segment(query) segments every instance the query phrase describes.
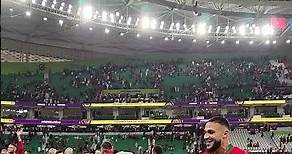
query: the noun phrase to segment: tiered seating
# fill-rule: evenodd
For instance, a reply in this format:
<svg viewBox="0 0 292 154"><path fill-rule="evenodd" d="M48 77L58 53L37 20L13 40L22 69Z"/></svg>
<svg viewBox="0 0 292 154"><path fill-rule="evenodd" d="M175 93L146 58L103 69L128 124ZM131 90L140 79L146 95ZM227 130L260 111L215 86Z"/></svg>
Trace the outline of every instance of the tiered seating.
<svg viewBox="0 0 292 154"><path fill-rule="evenodd" d="M235 129L235 130L231 132L231 143L240 147L250 150L256 150L267 149L272 147L276 147L275 143L270 139L270 132L264 132L264 137L261 137L260 133L251 135L246 129ZM249 147L247 146L248 142L248 138L253 140L253 142L259 142L260 147Z"/></svg>
<svg viewBox="0 0 292 154"><path fill-rule="evenodd" d="M71 60L61 58L45 56L36 55L32 54L27 54L15 51L11 51L3 49L1 49L1 62L64 62L69 61Z"/></svg>

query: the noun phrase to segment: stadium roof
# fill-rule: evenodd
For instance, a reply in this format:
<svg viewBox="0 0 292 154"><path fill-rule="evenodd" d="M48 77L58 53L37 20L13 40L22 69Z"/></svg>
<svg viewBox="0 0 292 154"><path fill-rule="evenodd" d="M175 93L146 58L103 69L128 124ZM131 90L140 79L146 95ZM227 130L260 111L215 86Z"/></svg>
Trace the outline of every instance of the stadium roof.
<svg viewBox="0 0 292 154"><path fill-rule="evenodd" d="M5 39L21 40L21 41L82 50L103 53L125 54L142 53L171 53L214 52L257 51L257 53L278 50L291 50L291 44L287 41L292 39L292 33L289 25L289 21L292 17L292 1L276 0L195 0L80 0L69 0L65 1L55 0L3 0L1 7L1 35L2 47L9 46L14 46L5 44ZM242 26L246 29L243 32L251 30L251 33L256 33L256 27L263 29L266 24L273 24L279 27L275 31L273 35L240 35ZM83 19L83 8L88 6L92 8L92 12L89 20ZM81 11L81 15L77 13L80 6ZM203 24L205 33L200 27ZM68 14L69 4L72 6ZM264 33L267 31L263 30L260 32ZM148 27L145 27L145 22ZM286 24L283 29L283 24Z"/></svg>

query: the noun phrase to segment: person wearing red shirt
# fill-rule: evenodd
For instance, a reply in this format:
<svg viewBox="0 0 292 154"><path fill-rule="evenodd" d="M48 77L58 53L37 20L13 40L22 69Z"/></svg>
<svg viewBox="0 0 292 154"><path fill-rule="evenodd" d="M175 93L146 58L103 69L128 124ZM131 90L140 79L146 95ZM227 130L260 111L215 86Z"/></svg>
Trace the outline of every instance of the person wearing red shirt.
<svg viewBox="0 0 292 154"><path fill-rule="evenodd" d="M206 146L206 150L201 154L248 154L247 152L243 150L238 147L234 146L229 142L230 136L230 126L228 120L222 117L217 116L219 117L214 117L208 120L208 121L205 126L204 133L205 131L204 138L204 142Z"/></svg>
<svg viewBox="0 0 292 154"><path fill-rule="evenodd" d="M24 142L21 138L21 136L23 133L23 129L21 128L19 129L18 129L16 133L17 138L17 142L16 140L15 144L9 144L8 149L7 147L7 152L10 154L24 154Z"/></svg>

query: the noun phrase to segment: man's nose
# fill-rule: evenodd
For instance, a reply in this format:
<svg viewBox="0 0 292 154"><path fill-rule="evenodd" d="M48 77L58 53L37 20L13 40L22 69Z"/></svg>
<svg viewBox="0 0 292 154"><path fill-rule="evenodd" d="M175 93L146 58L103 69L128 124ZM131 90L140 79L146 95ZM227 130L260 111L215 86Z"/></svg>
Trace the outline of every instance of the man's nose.
<svg viewBox="0 0 292 154"><path fill-rule="evenodd" d="M208 139L209 138L209 134L207 133L205 134L204 135L204 139Z"/></svg>

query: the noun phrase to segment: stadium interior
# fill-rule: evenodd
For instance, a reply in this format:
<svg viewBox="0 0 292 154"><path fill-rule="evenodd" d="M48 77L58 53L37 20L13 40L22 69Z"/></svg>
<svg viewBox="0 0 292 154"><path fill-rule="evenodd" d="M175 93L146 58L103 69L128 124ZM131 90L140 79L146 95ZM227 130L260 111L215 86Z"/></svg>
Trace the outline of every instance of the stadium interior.
<svg viewBox="0 0 292 154"><path fill-rule="evenodd" d="M198 154L204 151L204 125L211 117L218 116L226 118L230 124L230 142L252 154L292 154L292 1L288 0L1 0L1 105L0 150L6 150L17 138L19 130L24 129L20 136L24 142L24 154L47 154L63 153L66 148L72 148L74 154L95 154L104 141L110 141L114 149L114 153L141 154L153 154L150 149L157 145L162 146L164 154ZM55 153L50 153L50 149L56 149Z"/></svg>

